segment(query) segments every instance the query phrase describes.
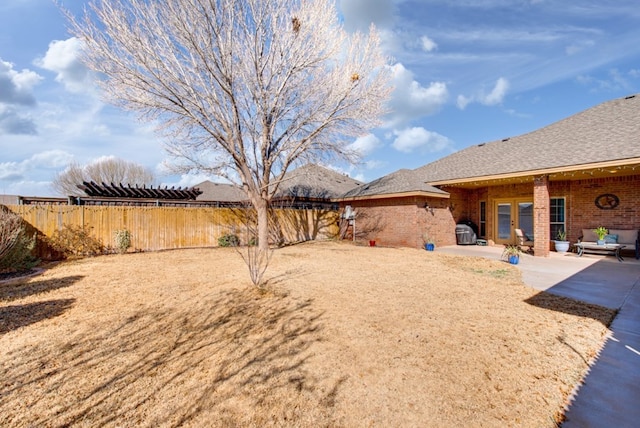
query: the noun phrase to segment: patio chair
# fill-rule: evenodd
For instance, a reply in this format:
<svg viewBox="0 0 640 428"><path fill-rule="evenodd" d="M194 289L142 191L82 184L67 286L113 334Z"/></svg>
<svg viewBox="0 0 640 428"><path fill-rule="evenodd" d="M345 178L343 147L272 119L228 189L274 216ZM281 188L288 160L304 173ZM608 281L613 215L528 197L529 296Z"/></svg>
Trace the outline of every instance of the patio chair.
<svg viewBox="0 0 640 428"><path fill-rule="evenodd" d="M526 253L533 253L533 249L534 243L533 239L528 236L524 233L522 229L515 229L516 239L516 243L517 247L524 251L523 247L527 247Z"/></svg>

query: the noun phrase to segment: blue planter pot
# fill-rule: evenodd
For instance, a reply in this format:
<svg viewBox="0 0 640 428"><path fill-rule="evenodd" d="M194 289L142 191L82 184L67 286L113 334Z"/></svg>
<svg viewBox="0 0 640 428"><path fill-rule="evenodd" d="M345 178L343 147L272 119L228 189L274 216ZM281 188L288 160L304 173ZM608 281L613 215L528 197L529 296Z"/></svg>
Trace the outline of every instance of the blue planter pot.
<svg viewBox="0 0 640 428"><path fill-rule="evenodd" d="M519 256L515 255L510 255L508 259L510 264L514 264L515 265L519 263Z"/></svg>
<svg viewBox="0 0 640 428"><path fill-rule="evenodd" d="M425 249L428 251L434 251L435 247L435 244L431 243L427 243L426 245L425 243Z"/></svg>

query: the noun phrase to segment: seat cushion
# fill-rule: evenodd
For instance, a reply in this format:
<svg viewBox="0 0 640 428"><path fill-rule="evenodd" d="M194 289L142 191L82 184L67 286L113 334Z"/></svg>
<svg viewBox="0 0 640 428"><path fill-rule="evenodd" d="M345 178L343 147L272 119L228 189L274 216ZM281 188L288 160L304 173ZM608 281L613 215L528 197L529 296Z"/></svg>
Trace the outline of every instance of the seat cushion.
<svg viewBox="0 0 640 428"><path fill-rule="evenodd" d="M618 235L618 242L616 243L623 244L630 244L634 245L638 237L638 230L624 230L610 229L608 234L613 234Z"/></svg>
<svg viewBox="0 0 640 428"><path fill-rule="evenodd" d="M582 241L585 242L594 242L598 240L598 237L593 230L594 229L582 229Z"/></svg>

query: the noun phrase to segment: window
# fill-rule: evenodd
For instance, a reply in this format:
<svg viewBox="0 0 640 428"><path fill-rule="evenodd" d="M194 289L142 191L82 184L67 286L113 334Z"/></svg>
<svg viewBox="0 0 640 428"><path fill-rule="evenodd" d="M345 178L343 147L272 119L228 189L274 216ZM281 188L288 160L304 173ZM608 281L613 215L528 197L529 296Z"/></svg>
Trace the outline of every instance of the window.
<svg viewBox="0 0 640 428"><path fill-rule="evenodd" d="M480 208L479 229L479 237L484 238L486 238L486 202L484 201L480 201Z"/></svg>
<svg viewBox="0 0 640 428"><path fill-rule="evenodd" d="M556 240L558 231L562 230L566 231L565 216L565 198L550 198L550 231L551 233L550 240Z"/></svg>

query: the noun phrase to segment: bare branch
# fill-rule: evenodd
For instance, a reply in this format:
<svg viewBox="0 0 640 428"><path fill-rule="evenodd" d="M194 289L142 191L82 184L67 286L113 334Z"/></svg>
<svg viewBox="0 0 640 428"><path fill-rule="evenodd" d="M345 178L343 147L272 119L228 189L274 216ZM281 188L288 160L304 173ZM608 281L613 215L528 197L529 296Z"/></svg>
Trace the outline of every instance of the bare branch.
<svg viewBox="0 0 640 428"><path fill-rule="evenodd" d="M386 102L390 94L390 72L374 27L366 34L349 34L342 27L333 1L321 0L96 0L81 19L69 15L73 33L84 41L86 63L104 76L102 84L106 98L124 108L135 111L145 120L154 120L167 141L166 148L174 159L176 170L214 173L227 177L234 175L258 211L265 210L290 165L339 159L354 162L358 155L346 148L356 137L369 133L386 111ZM260 225L260 251L268 250L267 225ZM258 213L259 223L268 217Z"/></svg>
<svg viewBox="0 0 640 428"><path fill-rule="evenodd" d="M111 183L136 185L152 185L156 184L156 179L153 173L141 165L121 159L113 157L101 158L94 162L84 166L77 163L72 163L64 170L56 175L53 180L52 185L53 189L58 193L65 196L82 196L83 192L77 187L85 181L93 181L97 183Z"/></svg>

